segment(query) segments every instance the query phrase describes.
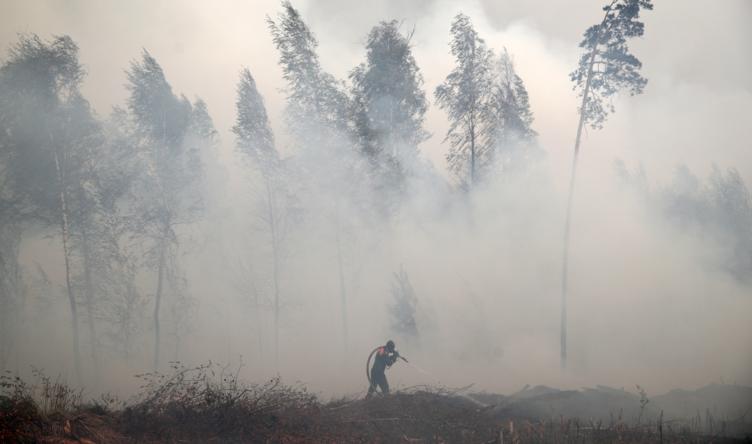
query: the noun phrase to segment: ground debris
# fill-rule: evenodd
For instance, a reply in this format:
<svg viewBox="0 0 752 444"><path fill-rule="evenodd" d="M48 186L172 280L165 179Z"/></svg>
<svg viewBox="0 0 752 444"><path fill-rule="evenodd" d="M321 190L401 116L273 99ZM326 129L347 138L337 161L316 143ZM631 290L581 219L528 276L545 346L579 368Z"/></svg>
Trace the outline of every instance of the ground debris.
<svg viewBox="0 0 752 444"><path fill-rule="evenodd" d="M591 400L612 402L623 393L605 387L572 392L539 387L508 396L484 393L464 394L467 388L454 390L427 386L412 387L387 396L377 396L367 400L353 397L323 402L300 386L288 386L276 378L258 385L242 385L233 374L213 372L211 365L192 368L174 367L172 374L145 374L141 396L120 408L65 403L67 410L47 411L39 407L47 404L34 399L19 380L0 396L0 442L79 443L200 443L211 442L234 443L446 443L640 443L644 442L663 443L743 442L748 433L732 435L726 433L732 428L719 425L709 434L698 421L686 423L665 419L662 412L657 422L642 415L640 424L617 415L609 421L564 415L534 415L535 411L553 406L578 412L584 396Z"/></svg>

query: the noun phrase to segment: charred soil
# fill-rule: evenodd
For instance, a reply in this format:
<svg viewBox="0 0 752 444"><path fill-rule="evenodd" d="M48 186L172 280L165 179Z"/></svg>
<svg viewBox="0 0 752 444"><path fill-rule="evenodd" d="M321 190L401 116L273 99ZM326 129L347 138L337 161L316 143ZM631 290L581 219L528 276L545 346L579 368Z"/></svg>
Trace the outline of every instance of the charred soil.
<svg viewBox="0 0 752 444"><path fill-rule="evenodd" d="M509 396L489 394L468 394L432 387L418 387L366 400L347 398L323 402L300 386L288 386L275 379L256 385L241 385L234 374L208 366L188 369L176 366L170 374L145 374L141 395L127 403L108 400L86 403L80 402L80 394L48 379L39 386L28 385L19 379L5 376L0 401L0 442L85 443L197 443L202 442L245 443L567 443L639 443L751 442L745 432L737 433L720 419L712 432L704 428L708 422L679 421L662 417L647 419L644 399L637 422L612 414L608 420L575 417L543 415L536 409L545 404L565 407L574 400L581 404L607 396L612 404L619 394L602 387L597 393L562 391L539 387Z"/></svg>

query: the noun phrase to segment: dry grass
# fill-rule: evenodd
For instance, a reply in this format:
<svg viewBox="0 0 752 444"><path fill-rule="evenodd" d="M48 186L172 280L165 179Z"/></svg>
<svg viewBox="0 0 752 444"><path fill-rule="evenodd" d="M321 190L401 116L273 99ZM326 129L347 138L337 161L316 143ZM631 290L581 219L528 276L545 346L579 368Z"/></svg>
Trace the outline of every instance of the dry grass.
<svg viewBox="0 0 752 444"><path fill-rule="evenodd" d="M606 422L562 418L543 420L526 419L508 408L499 409L485 397L486 403L443 389L432 387L414 387L389 396L370 399L344 399L323 403L302 387L285 385L277 378L261 384L245 384L238 380L238 369L231 370L211 363L189 369L175 362L169 374L151 373L139 375L143 382L138 397L126 405L108 396L95 402L83 403L81 393L36 372L36 380L31 386L7 373L0 377L0 442L97 443L167 442L280 443L513 443L659 443L746 442L724 437L725 430L718 429L710 435L704 434L707 420L663 421L662 416L653 421L638 421L630 425L617 416Z"/></svg>

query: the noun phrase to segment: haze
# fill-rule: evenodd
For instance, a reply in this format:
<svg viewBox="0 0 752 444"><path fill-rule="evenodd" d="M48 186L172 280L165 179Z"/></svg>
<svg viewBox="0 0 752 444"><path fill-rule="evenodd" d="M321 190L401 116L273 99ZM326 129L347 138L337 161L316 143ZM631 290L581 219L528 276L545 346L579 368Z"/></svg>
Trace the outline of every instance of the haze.
<svg viewBox="0 0 752 444"><path fill-rule="evenodd" d="M615 111L600 130L586 129L582 143L573 205L569 273L569 363L560 368L559 325L562 234L580 100L568 76L577 66L583 32L602 18L601 2L490 1L292 1L317 39L322 69L350 86L349 72L364 60L366 36L382 20L397 19L403 35L415 31L410 41L429 104L423 128L431 135L418 145L419 164L396 211L375 218L360 210L383 202L378 193L354 194L361 177L348 175L327 178L329 183L293 181L301 216L291 225L279 278L280 301L279 358L275 357L272 271L268 235L260 225L259 176L235 145L237 87L242 67L250 69L265 105L280 156L314 171L328 161L304 156L286 120L286 84L266 18L276 19L283 9L279 1L40 1L6 1L0 4L0 60L4 63L19 34L37 34L44 40L68 34L80 48L79 59L87 73L80 90L103 122L115 106L126 108L129 95L126 72L146 49L160 65L174 93L204 100L218 134L201 187L207 201L203 214L182 225L176 257L186 286L179 300L167 293L160 369L167 369L168 361L242 363L241 375L257 382L279 373L285 381L298 381L326 396L357 393L368 387L362 371L369 351L391 338L416 367L396 364L388 374L393 387L432 384L510 392L530 383L572 388L598 384L631 388L638 384L654 392L727 381L752 386L752 267L752 241L749 193L741 216L717 216L721 223L705 223L718 181L734 170L748 189L752 183L752 3L742 0L718 2L667 0L640 14L646 34L629 42L648 82L642 95L615 95ZM460 11L469 16L477 32L497 54L506 47L528 92L538 155L531 166L489 180L468 192L446 165L448 114L437 106L434 92L456 64L449 50L451 21ZM0 366L25 375L34 367L76 382L59 226L30 222L23 232L18 255L26 284L12 322L3 317L10 339L3 344ZM98 365L94 365L85 321L80 327L86 389L132 391L137 383L131 375L152 369L153 335L150 316L156 279L149 265L141 263L135 280L144 314L134 331L133 349L124 355L103 332L97 342ZM414 316L418 335L408 337L393 328L395 273L406 272L417 301ZM681 213L670 203L684 195L676 173L689 171L698 182L696 197L711 203ZM111 318L109 298L102 293L95 319L104 333ZM340 315L343 290L347 300L345 333ZM50 278L47 287L39 283L41 270Z"/></svg>

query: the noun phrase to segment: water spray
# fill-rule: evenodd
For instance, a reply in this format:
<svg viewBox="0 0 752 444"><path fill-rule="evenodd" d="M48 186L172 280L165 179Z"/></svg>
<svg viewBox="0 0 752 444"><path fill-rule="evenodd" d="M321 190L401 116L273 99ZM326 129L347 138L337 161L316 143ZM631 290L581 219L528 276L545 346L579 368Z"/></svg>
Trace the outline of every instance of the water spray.
<svg viewBox="0 0 752 444"><path fill-rule="evenodd" d="M437 382L440 383L440 380L436 376L413 363L410 363L406 361L410 367L411 367L421 373L432 378Z"/></svg>
<svg viewBox="0 0 752 444"><path fill-rule="evenodd" d="M412 363L406 358L397 353L396 356L403 361L410 367L422 374L427 376L435 381L438 385L442 385L438 377L417 365L417 364ZM487 407L487 405L461 392L472 386L472 383L471 385L453 392L453 395L462 397L482 407ZM370 367L373 356L382 346L378 346L369 355L366 366L366 375L370 386L371 382Z"/></svg>

